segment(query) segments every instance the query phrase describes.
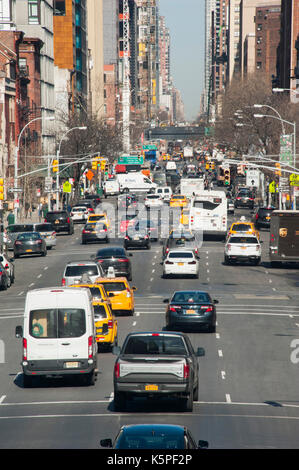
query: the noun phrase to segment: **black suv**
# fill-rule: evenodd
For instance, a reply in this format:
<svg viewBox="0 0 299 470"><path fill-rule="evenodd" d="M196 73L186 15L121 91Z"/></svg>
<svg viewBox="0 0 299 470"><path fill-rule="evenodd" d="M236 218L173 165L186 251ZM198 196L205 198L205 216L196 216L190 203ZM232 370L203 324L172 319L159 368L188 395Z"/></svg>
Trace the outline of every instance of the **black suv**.
<svg viewBox="0 0 299 470"><path fill-rule="evenodd" d="M242 189L240 189L240 190L237 194L235 200L235 208L240 208L238 207L253 209L254 205L254 201L255 197L253 192L246 188Z"/></svg>
<svg viewBox="0 0 299 470"><path fill-rule="evenodd" d="M132 254L127 255L127 254L124 248L119 246L110 246L112 247L103 248L98 250L95 256L92 254L91 258L100 265L107 275L109 267L114 267L115 277L120 277L125 276L130 282L132 279L132 270L131 263L129 258Z"/></svg>
<svg viewBox="0 0 299 470"><path fill-rule="evenodd" d="M48 222L48 223L52 224L53 230L58 233L59 232L66 232L70 235L74 233L74 227L73 222L69 215L67 211L49 211L46 216L44 222Z"/></svg>
<svg viewBox="0 0 299 470"><path fill-rule="evenodd" d="M259 208L254 216L254 220L255 226L257 229L264 228L270 228L271 213L275 208L271 206L269 207L261 207Z"/></svg>

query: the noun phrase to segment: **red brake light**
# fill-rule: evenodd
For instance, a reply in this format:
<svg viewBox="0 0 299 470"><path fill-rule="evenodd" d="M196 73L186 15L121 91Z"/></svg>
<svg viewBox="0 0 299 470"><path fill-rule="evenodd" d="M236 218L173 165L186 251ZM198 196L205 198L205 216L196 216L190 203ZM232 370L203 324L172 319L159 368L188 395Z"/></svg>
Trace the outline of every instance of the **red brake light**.
<svg viewBox="0 0 299 470"><path fill-rule="evenodd" d="M108 322L108 329L112 329L113 327L113 322L114 321L110 320Z"/></svg>
<svg viewBox="0 0 299 470"><path fill-rule="evenodd" d="M160 336L160 334L158 333L153 333L152 336Z"/></svg>
<svg viewBox="0 0 299 470"><path fill-rule="evenodd" d="M27 358L27 339L25 338L23 338L23 360L25 360L26 362Z"/></svg>
<svg viewBox="0 0 299 470"><path fill-rule="evenodd" d="M93 336L89 336L88 341L88 357L91 358L93 357Z"/></svg>
<svg viewBox="0 0 299 470"><path fill-rule="evenodd" d="M46 217L44 220L45 224L47 221Z"/></svg>
<svg viewBox="0 0 299 470"><path fill-rule="evenodd" d="M65 278L62 278L62 286L65 286L66 285L66 281Z"/></svg>
<svg viewBox="0 0 299 470"><path fill-rule="evenodd" d="M207 309L204 311L208 312L212 312L213 310L214 309L210 306L201 306L201 309Z"/></svg>
<svg viewBox="0 0 299 470"><path fill-rule="evenodd" d="M9 267L8 263L6 263L5 268L6 269L10 268Z"/></svg>
<svg viewBox="0 0 299 470"><path fill-rule="evenodd" d="M70 218L68 216L67 221L67 223L70 223Z"/></svg>
<svg viewBox="0 0 299 470"><path fill-rule="evenodd" d="M118 259L119 262L127 262L130 260L126 259Z"/></svg>
<svg viewBox="0 0 299 470"><path fill-rule="evenodd" d="M16 241L15 243L16 245L20 245L23 244L19 241Z"/></svg>
<svg viewBox="0 0 299 470"><path fill-rule="evenodd" d="M119 363L116 363L114 369L114 373L116 378L118 378L120 375L120 367Z"/></svg>
<svg viewBox="0 0 299 470"><path fill-rule="evenodd" d="M190 373L190 369L189 364L185 364L184 367L184 377L185 379L189 378Z"/></svg>
<svg viewBox="0 0 299 470"><path fill-rule="evenodd" d="M258 212L256 215L256 221L258 218Z"/></svg>

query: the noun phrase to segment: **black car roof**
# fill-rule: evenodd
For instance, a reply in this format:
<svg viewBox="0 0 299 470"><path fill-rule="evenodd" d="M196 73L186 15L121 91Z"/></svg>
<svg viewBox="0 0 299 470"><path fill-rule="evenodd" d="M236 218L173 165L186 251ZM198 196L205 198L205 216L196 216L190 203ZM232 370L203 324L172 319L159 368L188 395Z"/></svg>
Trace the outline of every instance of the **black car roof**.
<svg viewBox="0 0 299 470"><path fill-rule="evenodd" d="M106 255L110 253L113 254L119 254L124 255L125 253L125 249L121 247L115 246L117 247L111 247L103 248L98 250L96 256L100 256L105 254Z"/></svg>

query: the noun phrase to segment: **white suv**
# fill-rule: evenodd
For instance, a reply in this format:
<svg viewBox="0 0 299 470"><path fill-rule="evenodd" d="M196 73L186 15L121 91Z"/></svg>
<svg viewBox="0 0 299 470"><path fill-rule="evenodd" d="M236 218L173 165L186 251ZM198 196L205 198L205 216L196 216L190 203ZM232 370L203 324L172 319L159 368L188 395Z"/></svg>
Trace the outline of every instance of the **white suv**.
<svg viewBox="0 0 299 470"><path fill-rule="evenodd" d="M232 262L244 262L248 261L252 262L256 265L260 264L261 258L261 246L260 242L257 237L253 234L249 234L241 232L237 234L232 234L228 239L225 246L224 253L224 263L229 264Z"/></svg>

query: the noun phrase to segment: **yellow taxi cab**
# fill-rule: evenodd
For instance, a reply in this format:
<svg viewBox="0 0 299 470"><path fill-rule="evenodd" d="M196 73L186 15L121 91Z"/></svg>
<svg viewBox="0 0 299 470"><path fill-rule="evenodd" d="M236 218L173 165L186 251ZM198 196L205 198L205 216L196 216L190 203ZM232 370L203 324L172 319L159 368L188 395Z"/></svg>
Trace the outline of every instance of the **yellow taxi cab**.
<svg viewBox="0 0 299 470"><path fill-rule="evenodd" d="M227 232L227 237L233 234L236 234L240 232L250 234L255 234L259 240L260 235L258 230L255 227L254 223L244 220L238 220L240 221L233 222L229 229L228 234Z"/></svg>
<svg viewBox="0 0 299 470"><path fill-rule="evenodd" d="M111 294L111 299L102 285L93 283L94 284L84 283L77 283L75 284L70 285L70 287L74 287L83 288L81 287L89 288L90 291L92 296L92 301L95 302L106 302L111 308L111 300L112 296Z"/></svg>
<svg viewBox="0 0 299 470"><path fill-rule="evenodd" d="M99 213L91 214L89 215L86 223L102 222L108 227L106 228L110 228L110 222L105 212L101 213Z"/></svg>
<svg viewBox="0 0 299 470"><path fill-rule="evenodd" d="M110 277L105 278L99 277L94 281L99 285L103 286L108 296L112 295L110 298L112 310L113 312L122 313L126 312L133 316L135 306L134 297L135 285L131 288L128 281L126 277L108 278Z"/></svg>
<svg viewBox="0 0 299 470"><path fill-rule="evenodd" d="M188 201L185 195L175 194L171 197L169 205L171 207L185 207L188 205Z"/></svg>
<svg viewBox="0 0 299 470"><path fill-rule="evenodd" d="M114 316L110 307L107 302L94 301L93 303L95 324L96 334L96 340L98 347L98 352L101 348L103 344L108 347L117 346L118 340L118 325L117 321Z"/></svg>
<svg viewBox="0 0 299 470"><path fill-rule="evenodd" d="M164 154L166 155L163 155L163 160L166 161L170 160L171 158L172 157L168 154Z"/></svg>
<svg viewBox="0 0 299 470"><path fill-rule="evenodd" d="M189 219L190 209L188 208L182 208L180 220L180 224L184 225L189 226Z"/></svg>

